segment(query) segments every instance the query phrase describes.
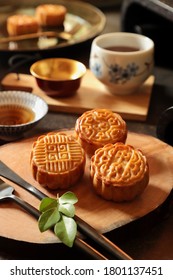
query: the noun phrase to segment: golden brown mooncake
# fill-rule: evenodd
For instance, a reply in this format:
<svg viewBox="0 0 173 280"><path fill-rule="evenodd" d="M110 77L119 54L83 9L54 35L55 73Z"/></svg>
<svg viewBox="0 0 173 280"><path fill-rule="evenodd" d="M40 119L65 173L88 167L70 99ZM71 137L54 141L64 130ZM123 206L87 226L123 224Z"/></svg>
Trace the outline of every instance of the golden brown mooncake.
<svg viewBox="0 0 173 280"><path fill-rule="evenodd" d="M117 202L129 201L134 199L134 198L142 193L147 186L149 181L149 168L147 160L145 155L139 149L135 149L133 146L122 143L118 143L114 144L108 144L101 148L97 150L91 159L91 174L92 184L97 194L107 200L111 200Z"/></svg>
<svg viewBox="0 0 173 280"><path fill-rule="evenodd" d="M10 36L14 36L27 34L32 33L37 33L39 30L39 25L37 20L35 17L28 15L21 14L17 14L15 15L9 16L7 19L7 31Z"/></svg>
<svg viewBox="0 0 173 280"><path fill-rule="evenodd" d="M62 5L46 4L40 4L40 5L36 7L35 14L37 18L40 25L49 27L50 26L59 26L63 25L67 11L66 7Z"/></svg>
<svg viewBox="0 0 173 280"><path fill-rule="evenodd" d="M94 109L89 111L84 112L77 120L75 126L75 131L77 139L88 155L93 155L96 149L100 148L109 143L113 144L117 142L121 142L125 143L127 136L127 130L126 123L119 114L113 112L107 109Z"/></svg>
<svg viewBox="0 0 173 280"><path fill-rule="evenodd" d="M84 172L85 164L85 153L84 151L74 137L70 135L66 135L65 133L49 133L49 134L41 136L33 143L31 154L31 167L33 176L37 182L41 185L50 189L65 189L70 187L74 185L82 176Z"/></svg>

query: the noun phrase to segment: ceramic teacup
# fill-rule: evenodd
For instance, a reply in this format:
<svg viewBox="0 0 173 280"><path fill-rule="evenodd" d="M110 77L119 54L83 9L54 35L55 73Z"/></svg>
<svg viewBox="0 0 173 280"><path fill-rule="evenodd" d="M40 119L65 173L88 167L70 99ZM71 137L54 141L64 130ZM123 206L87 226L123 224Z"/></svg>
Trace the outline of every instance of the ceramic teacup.
<svg viewBox="0 0 173 280"><path fill-rule="evenodd" d="M89 64L90 69L97 79L103 83L108 89L112 94L117 94L121 95L126 94L130 94L136 92L138 89L152 73L154 64L154 42L149 38L143 35L138 34L134 33L122 32L117 32L113 33L109 33L101 35L95 38L92 43L91 48Z"/></svg>

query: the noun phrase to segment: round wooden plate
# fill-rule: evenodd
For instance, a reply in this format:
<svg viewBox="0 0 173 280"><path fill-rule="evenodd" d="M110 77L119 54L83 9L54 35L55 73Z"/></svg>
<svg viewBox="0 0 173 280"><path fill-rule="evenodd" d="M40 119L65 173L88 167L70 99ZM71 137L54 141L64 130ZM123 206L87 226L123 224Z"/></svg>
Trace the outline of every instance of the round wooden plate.
<svg viewBox="0 0 173 280"><path fill-rule="evenodd" d="M147 214L155 209L163 203L171 192L173 184L173 151L172 147L153 137L146 135L137 134L129 132L126 143L142 149L148 160L150 171L150 179L149 184L141 196L130 202L118 203L107 201L98 196L93 190L90 183L89 168L90 163L88 158L84 176L78 184L70 189L77 195L79 201L76 205L76 214L102 233L110 231L139 218ZM44 233L40 233L35 219L12 202L0 203L0 236L20 241L36 243L51 243L59 242L52 232L48 231ZM0 147L0 159L27 181L50 196L56 196L57 192L51 192L43 188L33 179L30 166L30 154L33 142L37 138L31 138L21 141L7 144ZM32 195L21 188L15 185L15 193L37 208L39 207L40 201ZM72 134L74 130L69 130L66 132ZM63 193L59 192L60 196Z"/></svg>

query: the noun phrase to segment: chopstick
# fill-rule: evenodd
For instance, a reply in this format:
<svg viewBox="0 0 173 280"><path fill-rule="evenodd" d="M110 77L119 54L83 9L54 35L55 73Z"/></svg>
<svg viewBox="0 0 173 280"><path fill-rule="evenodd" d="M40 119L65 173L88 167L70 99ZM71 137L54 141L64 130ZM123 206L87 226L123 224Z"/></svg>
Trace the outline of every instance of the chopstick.
<svg viewBox="0 0 173 280"><path fill-rule="evenodd" d="M81 232L83 232L85 235L93 240L102 247L113 256L118 259L127 260L132 260L132 258L121 249L112 242L102 234L95 230L95 228L94 228L79 217L76 215L75 214L75 219L79 228L80 228Z"/></svg>
<svg viewBox="0 0 173 280"><path fill-rule="evenodd" d="M38 38L43 36L48 37L53 37L61 39L67 41L71 40L72 38L75 34L81 28L81 24L78 23L72 27L72 29L67 32L68 31L62 31L58 32L54 31L41 31L34 33L25 34L13 36L6 37L0 38L0 43L8 43L12 41L20 41L29 39L33 39Z"/></svg>
<svg viewBox="0 0 173 280"><path fill-rule="evenodd" d="M94 259L101 260L107 260L108 258L103 255L97 250L91 246L83 240L78 237L77 237L74 242L74 246L75 245L80 249L89 255Z"/></svg>
<svg viewBox="0 0 173 280"><path fill-rule="evenodd" d="M0 38L0 43L8 43L14 41L20 41L25 40L38 38L43 36L48 37L54 37L69 41L72 37L72 34L71 34L67 32L60 32L48 31L44 31L42 32L32 33L28 34L13 36L6 37Z"/></svg>
<svg viewBox="0 0 173 280"><path fill-rule="evenodd" d="M117 259L127 260L131 260L132 258L112 242L103 235L97 231L91 226L75 214L75 220L76 220L79 231L85 235L90 238L102 247ZM1 161L0 162L0 176L4 177L10 180L23 188L28 191L39 199L41 200L47 196L42 192L27 182L21 177ZM101 254L94 249L91 249L91 246L87 246L84 241L78 238L76 238L75 243L76 245L97 259L102 258L100 259L105 259L105 257L100 255Z"/></svg>

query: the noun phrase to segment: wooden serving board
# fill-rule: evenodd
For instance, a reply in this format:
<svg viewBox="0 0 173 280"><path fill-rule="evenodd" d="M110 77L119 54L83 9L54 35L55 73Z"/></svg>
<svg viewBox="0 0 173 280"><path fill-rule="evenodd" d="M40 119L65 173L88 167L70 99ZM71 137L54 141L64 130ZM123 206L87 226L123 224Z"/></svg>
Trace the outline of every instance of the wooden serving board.
<svg viewBox="0 0 173 280"><path fill-rule="evenodd" d="M36 83L35 78L30 75L23 74L19 74L19 80L16 73L9 74L2 80L1 84L4 90L24 90L32 92L38 95L44 99L49 106L50 110L59 112L80 113L80 114L87 110L95 108L105 108L106 103L106 108L118 113L120 113L123 118L127 120L138 120L145 121L148 114L150 99L154 82L154 76L150 76L147 80L136 93L129 95L121 96L123 95L117 95L115 96L108 92L104 85L96 79L90 70L87 70L86 74L83 78L79 90L72 97L64 98L53 98L47 95L41 90L39 88Z"/></svg>
<svg viewBox="0 0 173 280"><path fill-rule="evenodd" d="M84 176L78 184L70 189L77 195L79 201L76 205L76 214L101 232L107 232L122 226L143 216L155 209L164 202L170 193L173 185L173 148L161 141L150 136L137 134L129 132L127 142L135 147L140 147L146 155L148 160L150 171L150 179L149 184L141 196L130 202L117 203L105 200L98 196L93 190L90 183L89 168L90 163L88 158ZM0 203L0 236L6 237L11 239L35 243L54 243L59 241L51 231L43 233L39 233L37 222L33 217L27 214L12 202ZM31 138L24 140L11 143L0 147L0 159L27 181L35 186L49 196L56 196L56 192L51 192L43 188L34 180L32 176L29 162L31 149L33 143L36 138ZM29 193L15 185L15 193L36 207L39 207L40 201ZM66 132L72 134L73 129ZM60 196L63 193L59 192Z"/></svg>

